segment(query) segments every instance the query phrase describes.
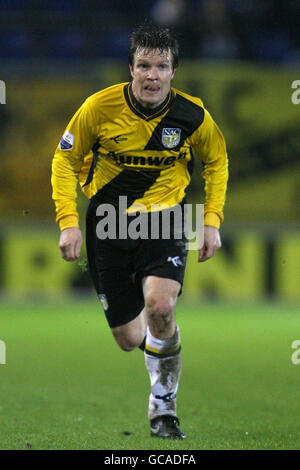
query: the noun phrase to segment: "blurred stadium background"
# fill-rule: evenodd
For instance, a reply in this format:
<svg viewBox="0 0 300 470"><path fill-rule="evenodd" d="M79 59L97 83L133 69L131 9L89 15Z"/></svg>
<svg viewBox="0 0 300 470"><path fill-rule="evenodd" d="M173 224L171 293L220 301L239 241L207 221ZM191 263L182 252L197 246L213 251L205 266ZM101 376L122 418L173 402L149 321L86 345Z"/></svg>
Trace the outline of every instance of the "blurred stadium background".
<svg viewBox="0 0 300 470"><path fill-rule="evenodd" d="M181 47L181 60L174 86L201 97L225 134L230 160L230 183L222 231L224 247L216 257L204 266L196 266L192 252L184 292L215 299L234 298L250 299L265 297L299 301L300 259L299 209L300 205L299 127L300 107L291 102L292 82L299 78L300 60L300 30L295 1L243 0L188 0L92 1L72 0L58 1L2 0L0 6L0 32L1 79L6 83L6 104L0 107L1 159L0 196L1 223L0 236L0 286L2 292L14 295L40 292L46 294L86 291L91 289L88 274L77 264L69 264L59 260L57 248L58 230L54 222L55 214L51 198L50 175L51 158L65 126L72 115L87 96L106 86L129 79L127 67L128 38L133 27L145 19L172 27L177 31ZM191 202L203 202L203 189L200 182L201 166L196 167L190 198ZM87 202L79 194L79 208L84 229L84 210ZM84 265L84 255L80 265Z"/></svg>
<svg viewBox="0 0 300 470"><path fill-rule="evenodd" d="M273 428L272 416L281 417L287 428L293 420L299 436L295 398L299 383L299 370L290 363L290 342L298 337L295 317L274 318L273 331L267 320L275 301L281 305L280 314L285 314L290 304L297 311L300 298L300 106L292 103L292 83L300 77L300 44L299 3L295 0L98 0L0 0L0 79L6 83L6 105L0 105L1 165L0 170L0 277L1 307L0 338L7 342L7 353L12 367L2 367L4 401L12 403L5 422L11 422L15 408L21 415L19 426L32 418L31 398L40 404L36 415L49 404L46 395L52 393L52 381L46 386L45 365L55 377L58 353L65 351L72 364L77 356L76 343L82 348L90 342L91 332L86 331L88 315L98 335L89 358L91 385L96 373L98 345L104 341L97 329L98 305L85 265L85 252L78 263L67 263L60 259L58 249L59 230L55 223L54 205L51 199L50 173L52 156L68 121L87 96L107 86L129 79L127 63L128 41L131 30L146 18L155 23L172 27L178 34L181 50L181 61L173 86L200 97L225 134L230 161L230 182L222 232L223 247L213 259L202 265L197 265L195 252L190 253L185 282L184 301L194 300L194 308L185 333L194 340L185 348L192 360L194 348L207 344L208 352L217 343L221 352L214 362L220 370L208 367L204 375L212 385L219 376L219 387L206 397L219 400L220 413L225 384L221 383L223 358L228 397L232 396L230 372L237 374L232 383L237 383L242 370L249 376L239 397L246 393L248 408L266 412L267 432ZM209 318L204 319L201 341L193 332L197 321L193 313L204 304L210 304L220 323L210 327ZM92 303L70 330L73 301L63 308L64 298L91 298ZM61 374L57 388L73 396L77 370L65 369L63 358L60 365ZM263 394L277 393L284 382L287 388L276 402L279 410L286 400L290 407L285 416L260 403ZM190 193L190 202L203 202L204 195L201 180L201 166L197 163ZM245 365L250 357L243 356L239 365L234 340L240 341L238 352L250 341L253 363ZM239 317L242 328L238 331L235 320L245 305L247 314L255 313L252 326ZM193 390L199 364L195 362L192 369L186 369L186 384ZM79 193L78 203L83 231L87 200ZM14 442L2 440L2 448L25 446L19 435ZM51 302L38 320L43 298L60 299L57 304ZM226 329L226 319L218 317L223 307L230 320L226 340L221 325ZM262 309L248 308L257 301L263 301ZM258 398L251 401L251 394L258 383ZM106 352L114 357L119 371L119 353ZM10 300L25 304L20 308L11 307ZM215 431L211 415L206 411L213 435ZM59 323L65 310L69 323ZM49 415L45 419L50 430L53 418ZM35 346L30 347L27 338L35 338ZM236 415L243 416L243 411L232 408ZM281 375L272 369L275 360ZM85 446L73 440L70 446ZM40 447L54 446L49 440ZM284 440L277 436L279 445L284 446ZM35 307L25 307L26 300ZM80 304L73 311L79 315ZM29 321L30 309L35 315ZM269 385L262 379L268 375ZM262 415L256 419L259 427ZM228 416L233 414L229 404Z"/></svg>

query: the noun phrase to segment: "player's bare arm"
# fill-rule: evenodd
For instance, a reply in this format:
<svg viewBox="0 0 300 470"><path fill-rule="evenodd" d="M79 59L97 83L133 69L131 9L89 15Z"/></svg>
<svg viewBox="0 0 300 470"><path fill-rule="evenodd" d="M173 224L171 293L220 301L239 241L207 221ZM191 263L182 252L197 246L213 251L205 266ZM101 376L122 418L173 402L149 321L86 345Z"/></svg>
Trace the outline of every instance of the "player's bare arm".
<svg viewBox="0 0 300 470"><path fill-rule="evenodd" d="M70 227L72 228L67 228L61 231L60 239L59 244L60 253L63 259L67 261L73 261L79 258L81 249L82 241L82 237L81 230L77 227Z"/></svg>
<svg viewBox="0 0 300 470"><path fill-rule="evenodd" d="M204 241L203 245L199 251L198 263L199 262L203 262L211 258L219 248L221 248L222 244L221 243L221 239L219 230L215 227L206 225L205 227L204 225Z"/></svg>

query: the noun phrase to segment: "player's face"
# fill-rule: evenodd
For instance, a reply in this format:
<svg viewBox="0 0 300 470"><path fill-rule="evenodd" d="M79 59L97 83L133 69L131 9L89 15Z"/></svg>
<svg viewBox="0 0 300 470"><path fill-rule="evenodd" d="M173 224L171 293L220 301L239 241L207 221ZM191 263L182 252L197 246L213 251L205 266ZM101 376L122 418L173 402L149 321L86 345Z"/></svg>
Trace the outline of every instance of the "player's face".
<svg viewBox="0 0 300 470"><path fill-rule="evenodd" d="M170 51L166 51L162 52L158 50L154 50L138 49L135 53L133 66L129 65L131 74L133 79L132 86L132 90L135 97L144 107L151 108L157 107L159 105L165 100L170 90L171 84L171 80L173 79L175 72L172 65L172 56Z"/></svg>

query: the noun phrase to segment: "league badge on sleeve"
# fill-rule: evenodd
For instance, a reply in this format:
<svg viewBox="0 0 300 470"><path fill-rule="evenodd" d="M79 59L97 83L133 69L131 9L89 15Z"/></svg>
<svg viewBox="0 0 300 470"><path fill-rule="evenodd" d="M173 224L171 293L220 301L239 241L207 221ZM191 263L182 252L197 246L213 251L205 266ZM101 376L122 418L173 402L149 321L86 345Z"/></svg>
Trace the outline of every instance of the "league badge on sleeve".
<svg viewBox="0 0 300 470"><path fill-rule="evenodd" d="M171 149L175 147L179 144L181 135L181 129L177 128L163 128L162 133L162 143L165 148Z"/></svg>
<svg viewBox="0 0 300 470"><path fill-rule="evenodd" d="M66 150L70 150L73 148L74 140L74 135L72 134L67 130L66 131L61 139L60 144L60 149L65 151Z"/></svg>

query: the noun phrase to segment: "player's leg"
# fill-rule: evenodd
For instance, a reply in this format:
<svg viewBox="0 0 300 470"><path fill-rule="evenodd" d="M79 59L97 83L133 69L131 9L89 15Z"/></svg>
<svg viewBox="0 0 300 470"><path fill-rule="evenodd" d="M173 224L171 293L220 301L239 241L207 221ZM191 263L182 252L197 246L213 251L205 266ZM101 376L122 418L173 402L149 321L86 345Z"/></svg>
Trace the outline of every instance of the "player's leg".
<svg viewBox="0 0 300 470"><path fill-rule="evenodd" d="M147 330L147 322L153 336L160 339L167 339L174 335L176 328L174 317L175 306L179 290L181 286L179 282L168 279L164 279L153 276L149 276L143 279L143 290L146 306L138 316L129 322L111 329L113 336L122 350L129 351L133 350L141 345L145 337Z"/></svg>
<svg viewBox="0 0 300 470"><path fill-rule="evenodd" d="M160 437L184 438L185 436L178 427L179 422L177 418L176 405L176 397L181 370L181 349L179 328L175 321L175 309L177 298L181 288L179 281L153 276L147 276L143 281L143 287L145 303L145 312L148 322L145 350L145 360L147 369L150 377L151 389L149 400L148 417L151 423L151 433Z"/></svg>
<svg viewBox="0 0 300 470"><path fill-rule="evenodd" d="M130 252L132 248L132 244L129 240L101 239L97 237L96 227L99 217L95 216L97 205L97 200L92 200L87 211L86 228L86 240L87 254L90 274L99 299L102 304L107 320L114 337L121 348L126 351L130 351L141 345L145 337L146 329L145 317L143 309L144 305L143 291L140 283L135 282L134 278Z"/></svg>
<svg viewBox="0 0 300 470"><path fill-rule="evenodd" d="M149 275L142 280L145 303L145 311L147 318L147 322L151 332L154 336L162 340L168 339L174 335L175 331L175 308L179 292L181 288L181 284L177 281L172 279L168 279Z"/></svg>
<svg viewBox="0 0 300 470"><path fill-rule="evenodd" d="M147 326L146 322L145 309L143 309L141 313L135 318L129 322L125 324L112 328L111 329L113 335L117 343L121 349L128 352L133 350L139 347L144 350L144 338L145 340Z"/></svg>

